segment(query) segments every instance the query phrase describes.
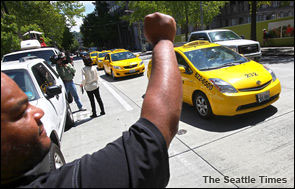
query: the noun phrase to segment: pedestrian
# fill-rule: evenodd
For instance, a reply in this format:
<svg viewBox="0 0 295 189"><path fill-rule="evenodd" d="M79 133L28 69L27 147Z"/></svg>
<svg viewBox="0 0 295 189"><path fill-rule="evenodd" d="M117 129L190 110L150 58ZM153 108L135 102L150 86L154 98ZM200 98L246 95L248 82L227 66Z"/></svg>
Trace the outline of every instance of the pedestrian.
<svg viewBox="0 0 295 189"><path fill-rule="evenodd" d="M1 186L8 187L40 187L59 188L63 187L80 188L96 187L109 188L132 188L137 187L156 188L163 188L167 186L170 177L169 168L168 148L173 138L177 132L182 104L182 82L173 46L173 42L176 32L176 24L173 17L159 13L153 13L144 18L144 33L148 41L153 44L153 66L139 120L134 124L116 140L110 143L100 150L90 155L88 154L55 170L41 174L37 174L33 171L49 150L50 140L47 135L37 135L43 127L41 119L44 114L42 110L29 103L26 94L6 75L1 72Z"/></svg>
<svg viewBox="0 0 295 189"><path fill-rule="evenodd" d="M269 41L269 37L268 33L266 29L263 29L263 44L265 47L266 43L270 42Z"/></svg>
<svg viewBox="0 0 295 189"><path fill-rule="evenodd" d="M78 95L75 85L73 81L74 76L76 71L74 67L68 62L64 53L59 53L58 58L56 62L57 64L56 68L59 75L63 81L66 88L67 93L70 93L74 98L75 103L76 103L79 110L80 111L86 111L86 110L83 106Z"/></svg>
<svg viewBox="0 0 295 189"><path fill-rule="evenodd" d="M83 61L85 66L86 67L82 68L82 83L80 84L81 88L84 87L85 89L91 104L92 111L92 115L89 117L93 118L97 117L95 104L94 95L100 107L101 113L100 111L100 115L105 115L104 106L102 100L100 96L99 89L99 76L96 67L92 66L92 59L88 56L87 56L83 58Z"/></svg>

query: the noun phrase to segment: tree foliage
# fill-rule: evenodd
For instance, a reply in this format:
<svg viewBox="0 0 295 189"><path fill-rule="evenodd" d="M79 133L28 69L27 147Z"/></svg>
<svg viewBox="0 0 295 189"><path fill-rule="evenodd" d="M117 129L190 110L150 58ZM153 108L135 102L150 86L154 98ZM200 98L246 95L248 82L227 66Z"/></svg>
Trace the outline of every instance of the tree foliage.
<svg viewBox="0 0 295 189"><path fill-rule="evenodd" d="M116 13L112 14L109 14L108 4L106 2L102 1L96 1L95 6L95 10L93 13L89 14L83 19L83 23L80 29L83 37L84 46L88 47L97 46L95 47L105 48L109 47L110 48L114 48L112 47L111 47L110 43L114 44L115 41L118 41L118 35L119 37L118 29L118 25L120 21L120 16Z"/></svg>
<svg viewBox="0 0 295 189"><path fill-rule="evenodd" d="M20 41L24 33L31 30L35 30L43 33L43 38L48 46L56 46L61 49L66 44L63 39L68 33L64 33L66 26L69 28L75 25L75 23L73 20L74 16L82 16L82 12L84 11L84 7L80 3L72 1L57 1L53 2L47 1L6 1L2 4L4 4L7 10L3 11L3 7L1 5L1 14L2 12L1 21L1 56L6 53L20 49ZM13 28L13 32L8 32L6 28ZM13 22L10 20L13 19Z"/></svg>
<svg viewBox="0 0 295 189"><path fill-rule="evenodd" d="M187 37L188 33L188 24L195 25L200 24L201 20L200 13L200 1L131 1L127 2L121 1L117 4L128 8L131 13L123 16L122 15L122 19L128 21L132 23L140 21L142 22L146 14L150 14L157 11L166 14L173 16L177 22L178 26L185 28ZM212 22L213 18L219 14L221 9L228 1L202 1L203 18L203 22L205 26Z"/></svg>

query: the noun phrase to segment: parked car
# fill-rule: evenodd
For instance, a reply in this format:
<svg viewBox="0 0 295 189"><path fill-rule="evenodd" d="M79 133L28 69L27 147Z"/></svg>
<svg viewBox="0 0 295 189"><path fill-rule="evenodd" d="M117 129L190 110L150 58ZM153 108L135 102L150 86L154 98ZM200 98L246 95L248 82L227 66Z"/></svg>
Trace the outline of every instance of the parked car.
<svg viewBox="0 0 295 189"><path fill-rule="evenodd" d="M139 74L143 74L145 70L145 66L142 60L138 58L139 56L140 55L135 56L134 54L127 50L123 49L117 49L105 55L105 57L103 61L104 69L106 75L111 75L114 80L118 77L122 77L126 76Z"/></svg>
<svg viewBox="0 0 295 189"><path fill-rule="evenodd" d="M96 60L97 62L97 58L99 51L94 51L90 53L89 52L90 57L92 60L92 64L95 65L97 64Z"/></svg>
<svg viewBox="0 0 295 189"><path fill-rule="evenodd" d="M52 47L43 47L41 48L27 48L26 50L22 50L10 53L4 55L1 62L18 61L22 58L24 57L31 56L36 56L43 59L51 66L56 70L56 65L51 63L50 59L53 55L57 55L60 51L56 48ZM37 41L35 40L30 40L33 41Z"/></svg>
<svg viewBox="0 0 295 189"><path fill-rule="evenodd" d="M191 42L179 47L174 48L182 78L183 86L183 102L193 106L201 118L209 118L213 115L232 116L245 113L250 112L264 108L270 105L279 99L281 88L280 82L273 71L267 67L245 57L221 45L200 40ZM152 61L149 62L147 75L149 79L151 73Z"/></svg>
<svg viewBox="0 0 295 189"><path fill-rule="evenodd" d="M99 51L97 58L96 56L96 61L98 69L103 69L104 68L103 64L103 60L106 54L112 51L108 50L104 50L100 52Z"/></svg>
<svg viewBox="0 0 295 189"><path fill-rule="evenodd" d="M260 43L257 41L250 40L244 39L231 30L225 29L218 29L214 30L208 30L192 32L190 33L188 41L189 42L197 40L206 40L210 42L211 43L216 43L227 47L238 53L243 55L244 56L252 59L256 61L259 61L262 55L260 47Z"/></svg>
<svg viewBox="0 0 295 189"><path fill-rule="evenodd" d="M5 62L1 63L1 71L3 72L13 79L28 97L29 103L43 110L45 115L41 119L47 134L50 138L52 142L49 160L49 164L52 169L58 168L64 164L65 162L64 158L60 150L60 144L65 127L67 130L74 125L74 120L71 109L67 101L67 93L63 82L59 76L51 66L43 59L31 56L29 57L24 57L19 61Z"/></svg>

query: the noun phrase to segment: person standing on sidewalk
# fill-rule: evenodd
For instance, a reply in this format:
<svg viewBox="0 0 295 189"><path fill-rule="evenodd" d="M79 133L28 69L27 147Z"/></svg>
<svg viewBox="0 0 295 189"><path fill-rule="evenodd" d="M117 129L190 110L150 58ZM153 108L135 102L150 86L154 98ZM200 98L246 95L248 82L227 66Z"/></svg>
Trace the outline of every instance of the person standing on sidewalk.
<svg viewBox="0 0 295 189"><path fill-rule="evenodd" d="M93 118L97 117L95 104L94 95L99 105L101 110L100 115L105 115L104 106L102 100L100 96L99 89L99 82L98 73L96 67L92 66L92 59L91 59L88 54L86 57L83 57L83 61L85 66L86 67L82 68L82 83L79 85L82 87L84 86L91 104L92 111L92 115L89 117Z"/></svg>
<svg viewBox="0 0 295 189"><path fill-rule="evenodd" d="M79 110L80 111L86 111L86 110L83 106L77 93L77 91L74 83L73 80L76 71L74 67L68 62L64 53L60 53L58 56L57 64L56 68L58 73L63 81L66 88L67 93L69 93L73 96Z"/></svg>

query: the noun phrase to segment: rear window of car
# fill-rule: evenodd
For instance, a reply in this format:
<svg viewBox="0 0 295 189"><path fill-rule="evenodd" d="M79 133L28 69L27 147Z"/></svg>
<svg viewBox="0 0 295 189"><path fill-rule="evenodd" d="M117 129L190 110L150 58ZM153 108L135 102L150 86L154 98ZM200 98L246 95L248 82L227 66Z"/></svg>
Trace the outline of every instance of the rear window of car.
<svg viewBox="0 0 295 189"><path fill-rule="evenodd" d="M3 62L13 61L17 61L21 58L28 56L36 56L45 60L46 60L46 62L50 65L52 64L50 60L49 60L51 56L55 55L55 54L53 50L43 50L39 51L29 51L21 53L19 53L11 55L7 55L3 58Z"/></svg>

